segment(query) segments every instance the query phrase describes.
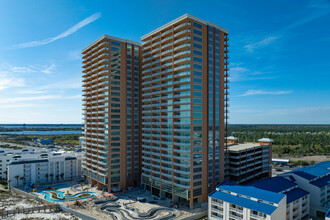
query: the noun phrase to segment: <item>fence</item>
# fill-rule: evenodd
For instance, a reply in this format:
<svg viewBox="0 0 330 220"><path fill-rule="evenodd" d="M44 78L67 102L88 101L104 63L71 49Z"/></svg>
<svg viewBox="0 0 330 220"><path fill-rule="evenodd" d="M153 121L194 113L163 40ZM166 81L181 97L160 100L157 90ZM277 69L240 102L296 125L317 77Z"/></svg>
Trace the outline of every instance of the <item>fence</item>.
<svg viewBox="0 0 330 220"><path fill-rule="evenodd" d="M29 193L23 191L19 189L12 187L11 190L14 193L20 195L22 195L28 198L36 200L44 204L49 205L55 205L61 210L65 212L71 213L72 214L84 220L98 220L98 219L85 214L81 213L69 208L62 205L57 204L35 196Z"/></svg>

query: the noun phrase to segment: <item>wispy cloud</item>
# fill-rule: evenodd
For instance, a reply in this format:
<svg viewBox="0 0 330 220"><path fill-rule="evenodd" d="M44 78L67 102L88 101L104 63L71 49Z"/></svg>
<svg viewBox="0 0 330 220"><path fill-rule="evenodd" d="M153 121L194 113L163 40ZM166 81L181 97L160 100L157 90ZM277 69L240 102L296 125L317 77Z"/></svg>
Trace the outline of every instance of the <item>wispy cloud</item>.
<svg viewBox="0 0 330 220"><path fill-rule="evenodd" d="M62 97L58 95L43 95L41 96L30 96L18 97L4 98L0 99L0 103L10 103L31 101L45 100L52 99L57 99Z"/></svg>
<svg viewBox="0 0 330 220"><path fill-rule="evenodd" d="M9 70L13 72L19 73L34 72L36 71L28 67L10 66L12 67L9 67Z"/></svg>
<svg viewBox="0 0 330 220"><path fill-rule="evenodd" d="M101 17L101 13L96 13L86 18L70 28L62 33L54 37L53 37L38 41L34 41L25 43L18 44L13 46L12 48L15 49L31 47L34 47L48 44L60 39L64 38L76 32L80 29L92 22L100 18Z"/></svg>
<svg viewBox="0 0 330 220"><path fill-rule="evenodd" d="M15 87L21 87L25 86L25 81L24 79L20 77L15 77L17 76L13 75L6 71L0 71L0 90L2 90Z"/></svg>
<svg viewBox="0 0 330 220"><path fill-rule="evenodd" d="M300 26L310 22L319 18L329 13L330 11L328 7L324 8L319 9L321 10L316 11L309 15L289 25L282 30L282 31L286 31Z"/></svg>
<svg viewBox="0 0 330 220"><path fill-rule="evenodd" d="M15 109L22 108L35 107L39 105L28 103L20 103L18 104L1 104L1 109L6 108L11 108Z"/></svg>
<svg viewBox="0 0 330 220"><path fill-rule="evenodd" d="M315 1L310 1L310 2L305 9L301 14L303 14L303 17L292 22L288 25L275 31L271 34L267 33L262 37L257 38L257 40L254 39L257 37L253 36L251 37L244 47L247 53L253 53L257 51L257 49L272 45L282 37L282 35L285 35L284 31L285 32L286 32L294 28L304 25L317 19L329 13L330 13L330 1L328 0L313 0ZM274 49L274 47L271 48Z"/></svg>
<svg viewBox="0 0 330 220"><path fill-rule="evenodd" d="M82 95L75 95L71 96L67 96L63 98L67 99L82 99Z"/></svg>
<svg viewBox="0 0 330 220"><path fill-rule="evenodd" d="M244 93L238 96L246 96L263 95L280 95L292 93L294 91L290 90L274 91L257 90L249 90Z"/></svg>
<svg viewBox="0 0 330 220"><path fill-rule="evenodd" d="M330 1L328 0L312 0L314 1L310 1L308 5L307 6L307 7L314 8L326 8L330 7Z"/></svg>
<svg viewBox="0 0 330 220"><path fill-rule="evenodd" d="M5 71L16 73L30 73L41 72L46 74L50 74L53 73L54 69L56 68L56 64L54 63L49 63L51 64L39 65L20 66L8 65L10 64L2 65L2 69Z"/></svg>
<svg viewBox="0 0 330 220"><path fill-rule="evenodd" d="M252 70L241 65L243 64L239 63L237 64L232 64L230 70L230 81L234 82L241 81L263 80L269 79L273 79L274 77L269 75L269 74L268 70L260 71ZM270 67L265 67L265 69L269 68Z"/></svg>
<svg viewBox="0 0 330 220"><path fill-rule="evenodd" d="M80 95L65 96L61 95L41 95L37 96L22 96L7 98L0 98L0 104L5 104L9 105L14 104L20 105L18 104L23 104L30 101L40 101L44 100L61 99L82 99L82 96Z"/></svg>
<svg viewBox="0 0 330 220"><path fill-rule="evenodd" d="M71 60L80 60L82 57L80 50L76 50L74 51L70 51L68 55L70 61Z"/></svg>
<svg viewBox="0 0 330 220"><path fill-rule="evenodd" d="M258 41L254 42L252 42L244 46L244 47L248 53L252 53L257 49L267 46L271 44L279 38L278 36L266 36L266 37Z"/></svg>
<svg viewBox="0 0 330 220"><path fill-rule="evenodd" d="M46 92L44 91L43 91L36 89L37 90L29 89L23 89L21 90L17 90L16 93L19 94L42 94Z"/></svg>
<svg viewBox="0 0 330 220"><path fill-rule="evenodd" d="M312 0L307 6L308 12L310 12L308 15L303 17L303 18L296 21L285 27L282 31L290 30L291 29L305 24L315 20L329 13L330 11L330 1L328 0Z"/></svg>
<svg viewBox="0 0 330 220"><path fill-rule="evenodd" d="M57 89L55 90L64 89L81 89L82 83L80 78L76 78L78 79L73 79L60 81L55 83L53 83L46 85L40 87L39 89L44 90L50 90Z"/></svg>
<svg viewBox="0 0 330 220"><path fill-rule="evenodd" d="M271 109L260 113L260 115L265 116L269 116L274 115L272 116L287 115L297 115L299 114L304 115L302 114L314 115L318 112L322 112L327 113L330 111L330 106L317 106L313 107L300 107L294 108L276 109Z"/></svg>
<svg viewBox="0 0 330 220"><path fill-rule="evenodd" d="M40 68L40 72L42 72L46 74L51 74L56 67L56 64L52 63L54 64L45 65Z"/></svg>

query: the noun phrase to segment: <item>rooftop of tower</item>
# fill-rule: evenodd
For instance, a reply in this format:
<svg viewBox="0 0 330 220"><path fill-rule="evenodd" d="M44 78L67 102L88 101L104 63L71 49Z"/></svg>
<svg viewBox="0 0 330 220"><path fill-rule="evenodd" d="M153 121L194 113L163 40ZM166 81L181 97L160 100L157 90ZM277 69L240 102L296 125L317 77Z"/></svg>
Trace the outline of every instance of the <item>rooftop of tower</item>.
<svg viewBox="0 0 330 220"><path fill-rule="evenodd" d="M112 36L104 34L105 35L103 35L88 46L82 50L82 54L83 53L87 50L92 47L96 44L102 40L106 38L107 39L119 41L124 43L128 43L140 46L142 45L141 43L125 39Z"/></svg>
<svg viewBox="0 0 330 220"><path fill-rule="evenodd" d="M141 40L143 40L156 33L178 22L184 19L189 18L196 21L201 23L204 24L217 28L222 31L226 33L229 33L229 31L223 28L218 25L208 21L206 21L196 17L189 14L184 14L178 18L162 26L147 34L141 37Z"/></svg>

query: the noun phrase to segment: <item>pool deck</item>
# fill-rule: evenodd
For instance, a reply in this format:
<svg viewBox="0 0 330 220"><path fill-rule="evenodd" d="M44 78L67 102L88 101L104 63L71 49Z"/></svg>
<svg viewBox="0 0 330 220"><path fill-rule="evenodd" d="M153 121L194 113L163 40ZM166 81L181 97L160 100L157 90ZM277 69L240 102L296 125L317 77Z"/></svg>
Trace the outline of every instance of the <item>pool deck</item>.
<svg viewBox="0 0 330 220"><path fill-rule="evenodd" d="M44 186L36 188L36 192L29 192L32 194L36 195L40 198L45 199L51 202L55 203L59 202L63 203L63 205L71 203L76 201L77 200L89 200L96 197L99 197L100 194L104 194L103 192L98 190L94 188L91 188L87 185L83 185L83 191L81 186L80 183L74 182L64 182L66 183L62 183L46 186ZM53 188L56 188L56 192L57 192L59 197L66 197L66 194L68 199L64 200L59 200L57 201L53 199L49 198ZM90 193L94 195L90 197L86 197L75 199L74 200L70 199L76 195L82 194L85 193ZM69 192L68 196L67 192Z"/></svg>

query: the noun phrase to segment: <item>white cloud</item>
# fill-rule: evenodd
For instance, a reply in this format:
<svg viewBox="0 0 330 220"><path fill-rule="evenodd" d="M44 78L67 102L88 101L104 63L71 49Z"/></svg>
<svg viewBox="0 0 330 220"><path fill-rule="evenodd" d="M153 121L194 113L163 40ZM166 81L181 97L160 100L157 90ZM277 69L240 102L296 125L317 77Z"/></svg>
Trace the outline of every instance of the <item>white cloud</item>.
<svg viewBox="0 0 330 220"><path fill-rule="evenodd" d="M280 95L292 93L292 90L275 91L271 91L257 90L250 90L246 91L244 94L238 95L241 96L245 96L262 95Z"/></svg>
<svg viewBox="0 0 330 220"><path fill-rule="evenodd" d="M306 16L305 16L301 19L294 22L288 26L283 29L282 31L284 31L300 26L315 20L329 13L330 11L330 1L326 0L313 0L312 2L311 0L307 6L308 11L311 12Z"/></svg>
<svg viewBox="0 0 330 220"><path fill-rule="evenodd" d="M70 51L69 54L69 60L78 60L82 59L82 56L80 50L76 50L74 51Z"/></svg>
<svg viewBox="0 0 330 220"><path fill-rule="evenodd" d="M330 6L330 1L326 0L312 0L314 1L310 1L308 5L307 6L307 7L314 8L329 8Z"/></svg>
<svg viewBox="0 0 330 220"><path fill-rule="evenodd" d="M82 95L75 95L71 96L67 96L63 98L67 99L82 99Z"/></svg>
<svg viewBox="0 0 330 220"><path fill-rule="evenodd" d="M62 33L54 37L53 37L38 41L34 41L25 43L17 44L19 45L15 45L11 48L23 48L39 46L48 44L55 41L66 37L74 33L85 26L101 17L101 13L96 13L86 18L70 28Z"/></svg>
<svg viewBox="0 0 330 220"><path fill-rule="evenodd" d="M302 107L283 109L274 109L268 110L260 114L261 115L267 116L274 115L295 115L306 114L310 115L314 114L318 112L329 112L330 110L330 106L317 106L315 107Z"/></svg>
<svg viewBox="0 0 330 220"><path fill-rule="evenodd" d="M51 74L56 67L56 64L52 63L51 64L39 65L29 65L28 67L26 66L16 66L8 64L2 65L1 64L1 68L3 71L15 73L30 73L41 72L47 74Z"/></svg>
<svg viewBox="0 0 330 220"><path fill-rule="evenodd" d="M43 100L56 99L61 98L61 96L55 95L45 95L41 96L31 96L19 97L5 98L1 98L0 100L0 104L5 103L13 103L17 102L34 101Z"/></svg>
<svg viewBox="0 0 330 220"><path fill-rule="evenodd" d="M303 25L319 18L329 13L329 8L321 8L320 10L313 13L293 23L283 29L283 31L286 31L290 29L295 28L299 26Z"/></svg>
<svg viewBox="0 0 330 220"><path fill-rule="evenodd" d="M25 80L23 78L17 77L15 75L8 73L10 72L4 71L0 71L0 90L2 90L15 87L21 87L25 86Z"/></svg>
<svg viewBox="0 0 330 220"><path fill-rule="evenodd" d="M28 67L19 67L11 66L13 67L9 67L9 70L13 72L19 73L34 72L36 71Z"/></svg>
<svg viewBox="0 0 330 220"><path fill-rule="evenodd" d="M269 72L267 71L262 71L264 72L258 71L254 71L248 68L242 66L242 64L232 64L230 70L230 81L234 82L241 81L261 80L269 79L273 79L274 77L269 75ZM265 67L266 69L270 67Z"/></svg>
<svg viewBox="0 0 330 220"><path fill-rule="evenodd" d="M39 105L28 103L20 103L18 104L1 104L0 108L2 109L3 108L14 108L12 109L22 108L35 107Z"/></svg>
<svg viewBox="0 0 330 220"><path fill-rule="evenodd" d="M56 68L56 64L50 64L48 65L44 65L41 69L40 67L40 72L42 72L46 74L51 74L54 69Z"/></svg>
<svg viewBox="0 0 330 220"><path fill-rule="evenodd" d="M230 123L243 124L330 124L329 116L330 106L310 106L287 108L268 109L258 108L248 108L251 106L244 106L236 107L232 106L230 111L231 115Z"/></svg>
<svg viewBox="0 0 330 220"><path fill-rule="evenodd" d="M41 94L46 92L44 91L38 90L28 89L24 89L22 90L18 90L16 91L18 95L19 94Z"/></svg>
<svg viewBox="0 0 330 220"><path fill-rule="evenodd" d="M67 80L61 81L54 83L49 84L44 86L42 86L38 89L43 90L50 90L57 89L55 90L62 89L80 89L82 88L82 84L81 80L83 79L79 78L76 78L78 79Z"/></svg>
<svg viewBox="0 0 330 220"><path fill-rule="evenodd" d="M279 38L278 36L268 36L258 41L254 42L252 42L244 46L244 47L248 53L252 53L257 49L267 46L271 44Z"/></svg>

